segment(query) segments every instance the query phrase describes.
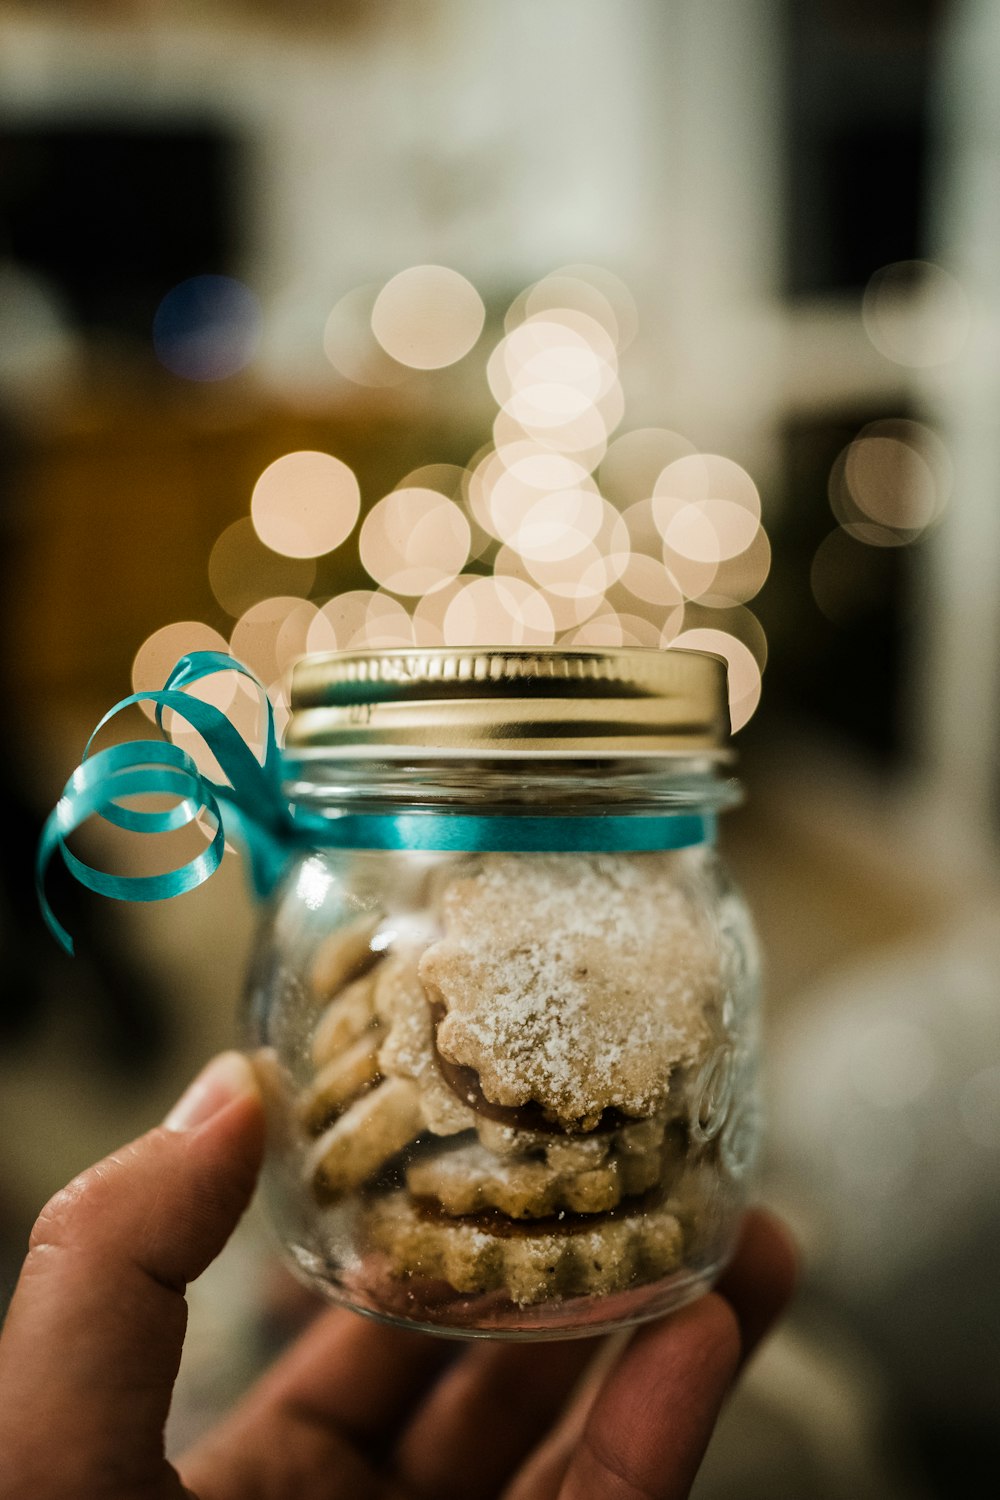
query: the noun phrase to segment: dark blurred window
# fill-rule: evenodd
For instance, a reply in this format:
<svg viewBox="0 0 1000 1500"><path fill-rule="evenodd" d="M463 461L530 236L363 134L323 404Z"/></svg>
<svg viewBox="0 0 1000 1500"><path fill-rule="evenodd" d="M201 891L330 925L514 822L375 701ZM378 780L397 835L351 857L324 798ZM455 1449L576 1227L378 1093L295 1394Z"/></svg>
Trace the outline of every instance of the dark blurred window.
<svg viewBox="0 0 1000 1500"><path fill-rule="evenodd" d="M921 256L928 134L927 105L939 6L927 0L864 5L828 0L818 4L787 6L786 92L788 116L787 175L788 221L787 286L793 296L862 288L874 271L889 263Z"/></svg>
<svg viewBox="0 0 1000 1500"><path fill-rule="evenodd" d="M789 0L785 7L786 226L785 286L793 299L839 294L860 313L860 295L873 273L894 262L920 259L925 253L925 203L929 169L930 103L942 6L938 0L821 0L805 6ZM920 542L905 547L864 545L838 526L829 501L829 480L837 456L872 420L907 417L905 408L845 410L832 401L828 410L788 415L783 436L784 503L772 524L773 569L759 608L769 639L768 700L770 705L894 767L904 763L908 658L912 645L912 578Z"/></svg>
<svg viewBox="0 0 1000 1500"><path fill-rule="evenodd" d="M906 660L911 622L907 605L916 544L904 547L873 546L855 540L836 524L828 499L828 478L838 454L871 422L887 415L885 411L868 409L793 420L785 430L783 470L788 493L774 540L774 567L759 608L769 641L768 704L830 736L853 744L875 759L890 765L905 761L907 749L903 736ZM906 415L894 408L893 418Z"/></svg>
<svg viewBox="0 0 1000 1500"><path fill-rule="evenodd" d="M182 120L146 124L87 120L52 123L0 122L0 255L43 275L60 293L74 320L84 329L147 338L158 300L178 281L201 272L231 271L239 246L237 143L213 122Z"/></svg>

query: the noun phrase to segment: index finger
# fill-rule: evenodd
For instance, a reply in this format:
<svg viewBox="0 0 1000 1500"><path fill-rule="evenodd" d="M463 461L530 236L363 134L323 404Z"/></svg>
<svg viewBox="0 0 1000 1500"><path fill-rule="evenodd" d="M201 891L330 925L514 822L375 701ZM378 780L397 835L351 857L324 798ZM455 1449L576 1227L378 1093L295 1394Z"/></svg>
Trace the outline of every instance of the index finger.
<svg viewBox="0 0 1000 1500"><path fill-rule="evenodd" d="M795 1273L795 1254L785 1230L772 1216L756 1209L747 1214L736 1252L715 1293L637 1332L606 1375L582 1389L561 1423L538 1449L505 1494L505 1500L600 1500L661 1497L678 1500L687 1495L734 1377L790 1297Z"/></svg>
<svg viewBox="0 0 1000 1500"><path fill-rule="evenodd" d="M684 1500L694 1480L726 1394L736 1374L740 1356L739 1326L731 1306L717 1294L709 1294L649 1332L634 1338L594 1402L557 1496L562 1500Z"/></svg>
<svg viewBox="0 0 1000 1500"><path fill-rule="evenodd" d="M596 1397L558 1493L559 1500L611 1500L683 1500L689 1493L722 1406L740 1367L790 1298L796 1260L788 1236L772 1216L755 1211L748 1215L737 1254L717 1290L662 1322L643 1329L634 1338Z"/></svg>

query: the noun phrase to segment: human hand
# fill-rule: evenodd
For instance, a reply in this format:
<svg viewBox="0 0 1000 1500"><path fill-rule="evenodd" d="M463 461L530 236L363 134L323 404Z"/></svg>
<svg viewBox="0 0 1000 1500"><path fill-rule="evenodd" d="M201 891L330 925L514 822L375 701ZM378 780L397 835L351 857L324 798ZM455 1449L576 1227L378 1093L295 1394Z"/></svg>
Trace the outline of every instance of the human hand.
<svg viewBox="0 0 1000 1500"><path fill-rule="evenodd" d="M633 1500L686 1497L724 1400L742 1364L788 1300L794 1271L786 1234L764 1213L748 1214L740 1249L717 1290L666 1319L643 1327L599 1379L586 1402L566 1403L596 1351L594 1341L465 1345L375 1323L340 1309L323 1313L226 1420L174 1468L164 1457L163 1432L187 1321L184 1289L220 1252L252 1195L263 1146L263 1110L250 1067L238 1054L223 1054L197 1079L164 1124L85 1172L42 1210L0 1341L0 1500L342 1500Z"/></svg>

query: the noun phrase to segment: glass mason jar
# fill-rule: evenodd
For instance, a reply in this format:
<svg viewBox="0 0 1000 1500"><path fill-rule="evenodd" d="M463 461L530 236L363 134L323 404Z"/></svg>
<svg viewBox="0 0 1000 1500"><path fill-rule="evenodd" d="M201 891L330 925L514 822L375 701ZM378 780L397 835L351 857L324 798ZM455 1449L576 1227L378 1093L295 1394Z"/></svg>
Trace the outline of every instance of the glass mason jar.
<svg viewBox="0 0 1000 1500"><path fill-rule="evenodd" d="M757 1142L756 1068L758 963L749 915L715 852L715 814L739 795L725 766L725 673L718 659L688 651L444 650L361 651L306 659L294 671L284 788L307 835L265 913L246 1003L246 1027L264 1078L271 1119L265 1190L288 1255L305 1279L335 1300L380 1317L442 1333L527 1338L602 1332L659 1315L708 1289L733 1249Z"/></svg>

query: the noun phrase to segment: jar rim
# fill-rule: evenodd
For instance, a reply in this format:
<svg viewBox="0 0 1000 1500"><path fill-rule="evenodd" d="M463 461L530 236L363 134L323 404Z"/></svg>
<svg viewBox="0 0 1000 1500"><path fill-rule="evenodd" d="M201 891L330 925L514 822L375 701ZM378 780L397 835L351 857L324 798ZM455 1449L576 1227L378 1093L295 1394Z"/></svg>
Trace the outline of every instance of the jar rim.
<svg viewBox="0 0 1000 1500"><path fill-rule="evenodd" d="M728 739L726 664L713 654L676 649L630 648L609 649L440 647L336 652L303 658L293 670L290 719L285 738L286 749L297 755L313 750L327 755L533 758L648 757L724 753Z"/></svg>

